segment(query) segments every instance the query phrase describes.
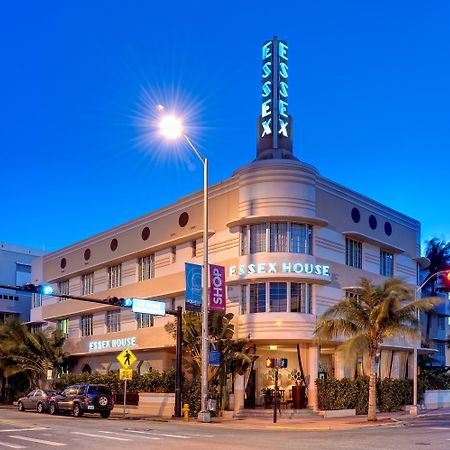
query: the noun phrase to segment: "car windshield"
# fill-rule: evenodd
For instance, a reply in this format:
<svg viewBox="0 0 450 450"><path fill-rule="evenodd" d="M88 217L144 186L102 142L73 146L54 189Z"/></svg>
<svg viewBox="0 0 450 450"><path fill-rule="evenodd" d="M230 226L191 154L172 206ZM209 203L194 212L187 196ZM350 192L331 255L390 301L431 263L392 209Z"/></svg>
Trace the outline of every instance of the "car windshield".
<svg viewBox="0 0 450 450"><path fill-rule="evenodd" d="M88 390L88 394L92 394L95 395L100 394L111 395L111 391L108 387L104 386L89 386Z"/></svg>

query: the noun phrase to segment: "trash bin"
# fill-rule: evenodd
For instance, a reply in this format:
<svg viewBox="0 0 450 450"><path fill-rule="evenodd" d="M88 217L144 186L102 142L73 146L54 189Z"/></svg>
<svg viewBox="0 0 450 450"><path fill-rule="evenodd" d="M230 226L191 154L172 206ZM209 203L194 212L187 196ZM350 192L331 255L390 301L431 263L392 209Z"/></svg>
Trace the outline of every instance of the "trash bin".
<svg viewBox="0 0 450 450"><path fill-rule="evenodd" d="M208 397L207 406L208 411L216 412L218 407L218 399L216 398L209 398Z"/></svg>

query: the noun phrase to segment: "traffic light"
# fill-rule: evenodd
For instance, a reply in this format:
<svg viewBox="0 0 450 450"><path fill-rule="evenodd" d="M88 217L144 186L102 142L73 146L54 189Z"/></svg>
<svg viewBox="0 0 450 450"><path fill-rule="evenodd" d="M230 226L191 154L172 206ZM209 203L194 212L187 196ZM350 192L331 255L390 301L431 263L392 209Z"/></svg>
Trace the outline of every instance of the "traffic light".
<svg viewBox="0 0 450 450"><path fill-rule="evenodd" d="M280 368L287 368L288 364L288 359L286 358L281 358L280 361Z"/></svg>
<svg viewBox="0 0 450 450"><path fill-rule="evenodd" d="M23 285L23 291L27 292L40 294L43 295L52 295L53 293L53 289L50 285L46 284L37 285L30 283Z"/></svg>
<svg viewBox="0 0 450 450"><path fill-rule="evenodd" d="M265 361L265 364L267 368L274 368L275 366L275 360L276 359L272 358L267 357Z"/></svg>
<svg viewBox="0 0 450 450"><path fill-rule="evenodd" d="M110 305L116 306L127 307L132 307L132 305L133 303L131 298L123 298L113 297L109 297L108 296L107 301Z"/></svg>
<svg viewBox="0 0 450 450"><path fill-rule="evenodd" d="M133 306L133 302L132 298L121 298L121 306L129 308Z"/></svg>
<svg viewBox="0 0 450 450"><path fill-rule="evenodd" d="M446 291L449 291L450 289L450 270L443 274L442 273L441 279Z"/></svg>

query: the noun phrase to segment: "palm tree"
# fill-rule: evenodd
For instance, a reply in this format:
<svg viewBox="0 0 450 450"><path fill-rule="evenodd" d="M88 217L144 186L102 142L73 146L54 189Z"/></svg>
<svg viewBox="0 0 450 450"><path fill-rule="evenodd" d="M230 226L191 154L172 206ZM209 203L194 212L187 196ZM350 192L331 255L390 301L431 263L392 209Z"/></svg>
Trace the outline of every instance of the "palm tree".
<svg viewBox="0 0 450 450"><path fill-rule="evenodd" d="M222 408L226 406L228 401L229 388L237 374L242 375L250 365L254 358L250 354L249 339L234 339L234 326L232 322L234 315L231 313L224 314L223 312L211 311L208 317L209 342L214 349L219 351L221 356L219 367L210 367L208 378L209 383L217 386L219 391L219 397L222 403ZM188 349L191 359L187 361L185 359L184 364L192 374L194 379L199 377L201 368L201 339L202 331L201 314L196 312L185 312L183 316L183 334L182 338L184 346ZM175 339L176 333L176 321L166 324L165 328Z"/></svg>
<svg viewBox="0 0 450 450"><path fill-rule="evenodd" d="M428 269L427 279L430 281L425 284L429 286L429 291L431 296L435 296L437 293L436 291L437 277L432 275L444 270L450 269L450 242L446 243L435 238L434 238L427 242L426 255L430 262ZM426 323L426 338L428 341L431 325L431 314L427 314Z"/></svg>
<svg viewBox="0 0 450 450"><path fill-rule="evenodd" d="M440 300L436 298L424 298L413 301L415 291L402 281L394 278L386 281L383 286L375 286L366 278L362 278L361 287L357 295L346 298L330 308L318 318L315 333L318 340L332 340L348 338L346 342L339 346L337 350L343 350L345 355L368 353L369 361L369 388L368 421L376 421L375 358L385 338L396 336L417 338L417 325L416 312L430 309Z"/></svg>
<svg viewBox="0 0 450 450"><path fill-rule="evenodd" d="M7 321L0 326L0 346L2 359L8 360L8 372L12 372L16 373L23 372L29 377L30 387L39 387L39 380L46 380L48 370L52 370L53 378L57 376L66 364L69 356L63 350L63 345L65 338L59 330L52 331L39 331L32 334L25 325L17 319L7 320Z"/></svg>

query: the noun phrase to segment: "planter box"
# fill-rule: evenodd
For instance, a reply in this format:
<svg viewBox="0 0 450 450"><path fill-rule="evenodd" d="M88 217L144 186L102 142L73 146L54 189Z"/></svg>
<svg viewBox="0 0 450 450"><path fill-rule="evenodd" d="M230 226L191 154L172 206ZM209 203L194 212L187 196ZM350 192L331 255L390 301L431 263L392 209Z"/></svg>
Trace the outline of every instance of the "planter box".
<svg viewBox="0 0 450 450"><path fill-rule="evenodd" d="M170 418L174 413L175 397L175 393L139 393L139 404L136 409L136 413L151 416Z"/></svg>
<svg viewBox="0 0 450 450"><path fill-rule="evenodd" d="M323 411L323 415L324 419L331 418L349 417L356 416L356 409L342 409L340 410L327 410Z"/></svg>
<svg viewBox="0 0 450 450"><path fill-rule="evenodd" d="M426 390L424 396L424 404L426 409L434 409L439 408L450 407L450 390Z"/></svg>

